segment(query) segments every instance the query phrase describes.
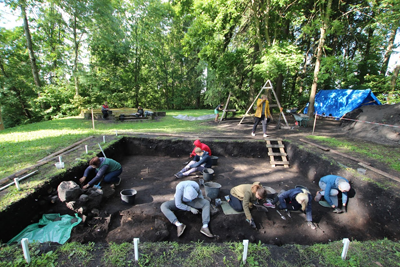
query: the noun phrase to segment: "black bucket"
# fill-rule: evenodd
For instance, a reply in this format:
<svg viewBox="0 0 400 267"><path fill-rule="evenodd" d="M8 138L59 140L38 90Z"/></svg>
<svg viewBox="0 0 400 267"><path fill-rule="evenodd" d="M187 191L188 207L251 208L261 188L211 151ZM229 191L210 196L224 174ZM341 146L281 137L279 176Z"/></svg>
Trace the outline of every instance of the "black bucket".
<svg viewBox="0 0 400 267"><path fill-rule="evenodd" d="M135 189L125 189L120 192L122 202L126 204L134 204L135 199L137 192Z"/></svg>
<svg viewBox="0 0 400 267"><path fill-rule="evenodd" d="M211 156L212 161L212 165L218 165L218 157L216 156Z"/></svg>
<svg viewBox="0 0 400 267"><path fill-rule="evenodd" d="M211 199L217 198L218 197L221 186L219 183L211 182L207 182L204 184L206 196L210 198Z"/></svg>
<svg viewBox="0 0 400 267"><path fill-rule="evenodd" d="M210 168L205 168L203 171L203 177L204 181L208 181L212 180L213 174L214 174L214 170Z"/></svg>

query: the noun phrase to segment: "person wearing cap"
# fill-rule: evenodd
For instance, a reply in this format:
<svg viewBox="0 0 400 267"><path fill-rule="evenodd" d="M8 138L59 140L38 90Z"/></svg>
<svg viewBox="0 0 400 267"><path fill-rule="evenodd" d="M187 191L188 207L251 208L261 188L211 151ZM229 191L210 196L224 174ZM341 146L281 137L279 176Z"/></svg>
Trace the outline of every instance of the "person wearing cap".
<svg viewBox="0 0 400 267"><path fill-rule="evenodd" d="M323 195L325 200L333 209L333 213L341 213L346 212L346 206L348 198L347 192L349 191L351 187L349 181L343 177L335 175L328 175L321 178L319 182L319 186L321 190L317 192L315 197L315 201L320 201ZM343 208L339 209L338 204L338 197L339 191L342 192L342 207Z"/></svg>
<svg viewBox="0 0 400 267"><path fill-rule="evenodd" d="M230 190L229 201L230 206L236 211L239 212L244 211L246 217L246 221L249 223L252 228L256 229L256 226L251 214L250 209L254 206L252 205L260 200L266 199L267 195L267 190L262 186L260 182L255 182L252 184L242 184L234 187Z"/></svg>
<svg viewBox="0 0 400 267"><path fill-rule="evenodd" d="M283 210L292 211L296 211L300 210L306 213L306 217L307 225L311 227L312 230L316 229L316 228L312 221L312 207L311 205L312 201L312 197L310 192L305 188L296 187L296 188L285 191L284 190L275 197L272 203L267 202L263 205L270 208L277 208Z"/></svg>
<svg viewBox="0 0 400 267"><path fill-rule="evenodd" d="M189 175L194 172L198 171L202 172L205 168L211 168L212 164L212 160L208 153L209 152L204 151L200 148L196 146L195 151L196 155L193 160L192 160L180 171L174 175L175 177L179 179Z"/></svg>
<svg viewBox="0 0 400 267"><path fill-rule="evenodd" d="M102 181L113 184L116 186L120 185L121 179L119 176L122 172L122 167L120 163L114 160L109 158L99 157L93 157L89 162L89 166L85 169L84 174L79 180L81 184L84 184L89 174L94 171L96 172L96 176L92 179L85 185L81 188L86 189L90 186L92 186Z"/></svg>
<svg viewBox="0 0 400 267"><path fill-rule="evenodd" d="M193 150L190 155L191 158L196 156L195 150L197 147L201 148L201 150L208 152L209 157L210 156L212 155L209 146L203 143L202 144L200 140L195 140L193 144L195 146Z"/></svg>
<svg viewBox="0 0 400 267"><path fill-rule="evenodd" d="M171 223L177 226L177 236L180 237L183 233L186 227L186 225L178 221L178 220L174 212L179 210L188 211L192 212L194 214L198 214L201 208L202 219L203 225L200 232L208 237L212 238L214 235L210 231L208 225L210 221L210 202L203 197L200 187L196 182L192 181L181 181L176 187L176 191L174 196L174 200L169 201L165 202L161 205L161 210L163 213Z"/></svg>

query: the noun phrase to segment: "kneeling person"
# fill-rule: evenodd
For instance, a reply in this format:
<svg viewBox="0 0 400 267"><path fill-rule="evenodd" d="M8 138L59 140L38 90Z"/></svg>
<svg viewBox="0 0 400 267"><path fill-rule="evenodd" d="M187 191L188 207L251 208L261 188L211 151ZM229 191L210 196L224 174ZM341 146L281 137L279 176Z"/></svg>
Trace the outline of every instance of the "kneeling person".
<svg viewBox="0 0 400 267"><path fill-rule="evenodd" d="M346 207L347 202L348 198L348 193L351 188L349 181L343 177L335 175L327 175L322 177L319 182L319 186L321 190L317 192L315 200L319 202L323 195L325 200L332 208L334 213L340 213L347 212ZM338 207L338 197L339 191L342 192L342 207L340 210Z"/></svg>
<svg viewBox="0 0 400 267"><path fill-rule="evenodd" d="M196 146L195 151L196 155L193 160L188 163L181 171L175 174L175 177L179 179L189 175L194 172L198 171L202 171L206 168L210 168L212 165L212 160L207 151L203 151L201 148L197 147Z"/></svg>
<svg viewBox="0 0 400 267"><path fill-rule="evenodd" d="M208 237L213 237L208 227L208 223L210 222L210 202L204 198L201 191L199 186L196 182L192 181L183 181L177 184L174 200L169 201L165 202L161 205L161 210L163 213L171 223L177 225L177 236L180 237L183 233L186 227L186 225L179 222L176 216L173 211L183 210L184 211L189 211L194 214L198 214L200 208L202 211L202 217L203 225L200 232Z"/></svg>
<svg viewBox="0 0 400 267"><path fill-rule="evenodd" d="M81 188L85 189L96 184L97 183L103 180L104 182L119 185L122 179L118 176L122 173L122 168L121 164L114 160L109 158L99 157L95 157L90 160L89 165L86 169L83 176L78 180L83 184L90 172L95 171L97 175L92 179L84 186Z"/></svg>

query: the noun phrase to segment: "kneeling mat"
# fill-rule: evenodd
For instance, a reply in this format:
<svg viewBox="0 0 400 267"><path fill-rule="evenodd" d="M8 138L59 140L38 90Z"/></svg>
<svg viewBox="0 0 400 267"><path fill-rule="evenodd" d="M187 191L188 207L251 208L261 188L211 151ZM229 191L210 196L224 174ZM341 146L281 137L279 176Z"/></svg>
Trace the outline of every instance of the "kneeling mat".
<svg viewBox="0 0 400 267"><path fill-rule="evenodd" d="M245 212L241 211L243 212L238 212L233 209L229 204L228 202L224 201L222 201L221 204L222 209L225 215L236 214L240 214Z"/></svg>

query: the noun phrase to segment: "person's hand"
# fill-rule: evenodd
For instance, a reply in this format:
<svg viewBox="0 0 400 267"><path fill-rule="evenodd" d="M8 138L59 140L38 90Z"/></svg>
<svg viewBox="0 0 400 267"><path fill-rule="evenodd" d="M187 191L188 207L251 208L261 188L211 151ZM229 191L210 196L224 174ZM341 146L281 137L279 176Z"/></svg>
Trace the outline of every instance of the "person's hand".
<svg viewBox="0 0 400 267"><path fill-rule="evenodd" d="M79 180L80 183L83 184L85 182L86 178L87 177L81 177Z"/></svg>
<svg viewBox="0 0 400 267"><path fill-rule="evenodd" d="M334 205L330 206L334 209L337 207Z"/></svg>
<svg viewBox="0 0 400 267"><path fill-rule="evenodd" d="M309 221L308 223L307 221L307 224L310 228L311 227L312 230L315 230L316 228L315 224L314 223Z"/></svg>
<svg viewBox="0 0 400 267"><path fill-rule="evenodd" d="M191 207L190 210L193 214L197 214L200 212L196 209Z"/></svg>
<svg viewBox="0 0 400 267"><path fill-rule="evenodd" d="M254 219L249 219L251 220L247 219L246 220L250 225L253 229L257 229L256 225L254 221Z"/></svg>
<svg viewBox="0 0 400 267"><path fill-rule="evenodd" d="M82 187L82 189L86 189L91 185L87 184L86 185Z"/></svg>

